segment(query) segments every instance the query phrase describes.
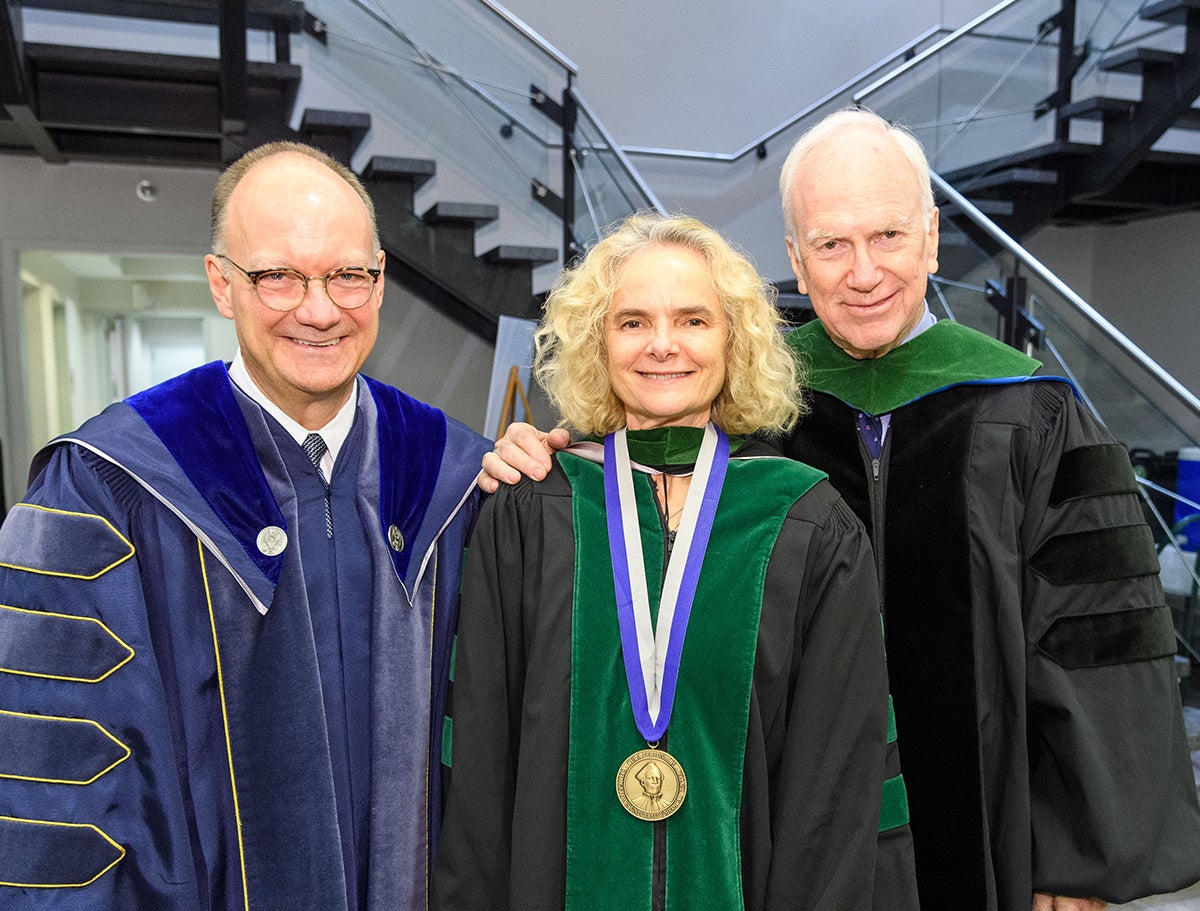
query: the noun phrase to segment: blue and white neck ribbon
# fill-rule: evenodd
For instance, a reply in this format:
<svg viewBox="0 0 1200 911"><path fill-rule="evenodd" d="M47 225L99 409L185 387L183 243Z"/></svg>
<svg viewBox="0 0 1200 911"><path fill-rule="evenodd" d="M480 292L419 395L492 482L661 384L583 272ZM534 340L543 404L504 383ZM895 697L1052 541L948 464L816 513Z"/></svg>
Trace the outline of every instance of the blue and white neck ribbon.
<svg viewBox="0 0 1200 911"><path fill-rule="evenodd" d="M663 583L656 628L652 628L646 574L625 428L605 437L604 479L608 530L623 656L637 730L652 744L660 740L670 721L686 630L729 459L729 442L725 434L711 423L706 428Z"/></svg>

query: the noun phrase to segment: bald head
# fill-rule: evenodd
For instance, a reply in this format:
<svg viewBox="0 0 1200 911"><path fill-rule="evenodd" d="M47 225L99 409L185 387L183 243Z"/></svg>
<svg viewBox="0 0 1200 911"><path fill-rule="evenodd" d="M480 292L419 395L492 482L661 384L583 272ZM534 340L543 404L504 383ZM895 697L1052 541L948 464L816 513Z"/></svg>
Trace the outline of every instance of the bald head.
<svg viewBox="0 0 1200 911"><path fill-rule="evenodd" d="M369 222L374 252L380 251L374 205L365 188L354 172L328 154L312 146L292 141L278 141L259 146L239 158L222 173L215 187L211 205L211 241L213 254L225 253L225 220L229 201L235 189L250 172L264 165L273 168L279 158L306 158L337 176L353 191L362 204Z"/></svg>
<svg viewBox="0 0 1200 911"><path fill-rule="evenodd" d="M895 146L912 170L920 196L920 208L925 213L926 227L934 206L934 202L929 173L929 165L921 145L909 131L898 125L892 124L870 111L862 108L840 110L828 116L804 133L793 146L781 169L780 180L780 192L787 236L791 238L795 236L797 211L794 189L798 175L806 169L814 152L821 147L836 154L866 136Z"/></svg>

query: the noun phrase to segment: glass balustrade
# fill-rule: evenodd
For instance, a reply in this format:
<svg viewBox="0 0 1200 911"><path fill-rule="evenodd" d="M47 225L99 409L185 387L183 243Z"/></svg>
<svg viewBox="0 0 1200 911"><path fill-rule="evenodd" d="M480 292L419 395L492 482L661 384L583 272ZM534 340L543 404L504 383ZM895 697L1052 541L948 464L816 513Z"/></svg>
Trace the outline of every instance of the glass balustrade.
<svg viewBox="0 0 1200 911"><path fill-rule="evenodd" d="M584 102L576 95L579 111L575 140L576 147L575 176L576 200L574 230L576 238L585 249L593 244L607 228L635 211L649 209L664 210L651 190L642 183L622 152Z"/></svg>
<svg viewBox="0 0 1200 911"><path fill-rule="evenodd" d="M311 41L310 54L326 76L366 101L374 119L415 136L439 160L475 177L506 211L519 213L541 233L541 245L559 245L563 236L561 221L540 200L570 196L573 238L584 245L608 225L635 210L658 207L656 201L571 87L574 65L495 4L474 0L428 3L417 0L309 0L310 11L327 23L327 45ZM553 119L531 101L544 96L543 108L555 113L570 105L578 106L570 173L564 173L562 120Z"/></svg>
<svg viewBox="0 0 1200 911"><path fill-rule="evenodd" d="M326 45L309 38L307 49L312 64L305 70L306 98L318 92L317 79L328 81L330 94L342 90L350 106L371 112L373 131L399 133L406 141L399 145L426 150L421 157L430 157L477 182L487 195L473 201L495 202L544 228L547 246L556 243L559 234L549 213L534 200L530 189L533 182L558 187L557 166L548 149L559 140L560 129L530 104L533 84L554 97L564 89L569 72L555 60L535 52L519 35L507 33L485 18L488 13L480 4L430 3L389 0L310 0L309 10L327 24Z"/></svg>
<svg viewBox="0 0 1200 911"><path fill-rule="evenodd" d="M1049 142L1054 138L1054 118L1033 116L1055 86L1059 35L1048 22L1060 8L1056 0L1024 0L1004 5L1002 10L977 26L949 38L940 48L919 58L893 78L883 79L853 94L854 101L907 126L920 139L935 170L950 172Z"/></svg>

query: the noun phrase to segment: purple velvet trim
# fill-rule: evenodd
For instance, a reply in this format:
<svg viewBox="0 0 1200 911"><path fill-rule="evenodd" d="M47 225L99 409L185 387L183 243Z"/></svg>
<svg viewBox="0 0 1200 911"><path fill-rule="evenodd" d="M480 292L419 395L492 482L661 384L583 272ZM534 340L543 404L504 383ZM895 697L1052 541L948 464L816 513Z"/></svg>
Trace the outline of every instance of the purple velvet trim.
<svg viewBox="0 0 1200 911"><path fill-rule="evenodd" d="M614 435L610 433L604 438L604 479L607 525L614 579L616 607L625 668L635 721L639 730L648 741L656 741L654 726L649 717L645 693L643 673L640 664L640 651L634 615L634 607L630 576L628 554L626 550L615 465L616 461ZM660 706L660 720L668 722L669 716Z"/></svg>
<svg viewBox="0 0 1200 911"><path fill-rule="evenodd" d="M380 502L379 515L384 539L388 540L388 530L391 525L399 526L406 546L400 552L389 548L398 578L405 579L413 548L436 486L444 454L447 432L445 415L438 409L423 403L386 384L364 377L377 406L380 483Z"/></svg>
<svg viewBox="0 0 1200 911"><path fill-rule="evenodd" d="M284 556L267 557L257 549L257 536L265 526L274 525L287 530L286 522L272 494L223 362L215 361L125 399L143 419L174 458L204 500L237 540L266 578L277 585Z"/></svg>

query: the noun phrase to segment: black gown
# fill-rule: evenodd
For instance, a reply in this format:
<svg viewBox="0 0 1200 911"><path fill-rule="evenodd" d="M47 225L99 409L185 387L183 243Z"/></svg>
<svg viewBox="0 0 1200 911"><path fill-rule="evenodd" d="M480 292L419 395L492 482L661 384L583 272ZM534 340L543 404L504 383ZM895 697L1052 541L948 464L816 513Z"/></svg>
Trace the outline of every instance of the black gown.
<svg viewBox="0 0 1200 911"><path fill-rule="evenodd" d="M434 884L436 909L651 908L656 892L668 908L871 909L877 861L896 884L877 907L912 908L911 844L906 824L878 835L883 779L904 792L886 745L889 727L883 647L871 550L862 525L819 473L786 460L748 458L768 451L753 442L734 452L686 637L674 714L663 745L688 771L688 796L675 816L655 824L633 818L619 804L613 783L620 758L646 745L634 727L620 650L607 545L589 536L587 510L603 510L601 467L562 453L547 480L504 488L485 506L472 541L466 568L453 693L453 770ZM727 677L746 688L740 730L723 727L710 741L690 735L706 721L686 692ZM634 473L652 603L662 578L663 528L647 476ZM732 753L739 787L725 794L699 755L708 747ZM744 614L749 627L712 643L719 620ZM723 586L723 564L758 580L757 585ZM746 518L770 515L771 534L742 533ZM638 454L638 434L630 433L631 456L648 465L667 461ZM750 647L744 664L733 658L747 635ZM597 625L611 627L611 635L588 638ZM582 550L601 550L598 563Z"/></svg>
<svg viewBox="0 0 1200 911"><path fill-rule="evenodd" d="M1028 911L1033 891L1122 903L1147 895L1176 891L1200 879L1200 819L1181 715L1171 620L1158 580L1158 563L1126 452L1082 406L1066 382L1031 376L1038 363L959 324L942 322L876 361L854 361L834 346L817 321L788 336L809 358L813 408L785 443L786 454L822 469L870 531L882 581L889 673L909 797L922 908ZM892 414L881 458L872 461L856 427L856 412Z"/></svg>

